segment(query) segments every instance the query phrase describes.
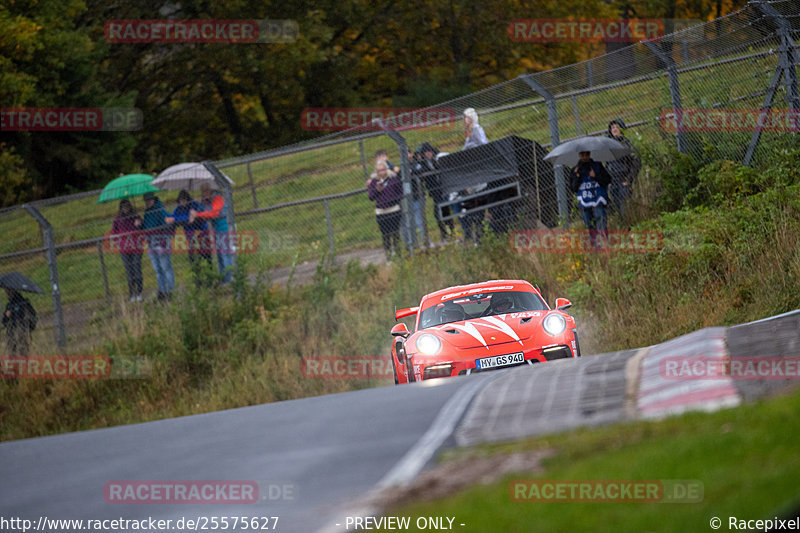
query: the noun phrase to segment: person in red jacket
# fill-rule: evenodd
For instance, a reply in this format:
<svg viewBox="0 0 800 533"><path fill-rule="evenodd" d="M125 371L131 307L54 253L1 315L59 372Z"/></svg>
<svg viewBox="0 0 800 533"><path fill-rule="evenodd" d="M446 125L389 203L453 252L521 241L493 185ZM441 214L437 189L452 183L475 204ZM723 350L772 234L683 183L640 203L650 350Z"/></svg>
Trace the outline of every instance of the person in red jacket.
<svg viewBox="0 0 800 533"><path fill-rule="evenodd" d="M113 222L111 234L118 247L126 272L130 302L142 301L142 268L141 270L143 248L142 241L142 236L139 230L142 224L142 219L137 213L128 199L121 199L118 212Z"/></svg>

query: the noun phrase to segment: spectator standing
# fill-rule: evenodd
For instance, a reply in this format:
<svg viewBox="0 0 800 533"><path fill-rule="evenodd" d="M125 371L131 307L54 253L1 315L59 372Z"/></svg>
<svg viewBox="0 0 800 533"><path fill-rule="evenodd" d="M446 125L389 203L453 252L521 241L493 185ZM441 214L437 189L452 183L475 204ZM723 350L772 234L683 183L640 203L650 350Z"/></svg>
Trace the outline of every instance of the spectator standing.
<svg viewBox="0 0 800 533"><path fill-rule="evenodd" d="M402 214L400 204L403 195L402 184L400 180L394 172L390 172L386 163L382 162L376 166L376 177L370 180L368 186L368 198L376 203L375 215L377 223L381 232L384 249L388 260L391 261L393 254L399 254L399 237L400 223Z"/></svg>
<svg viewBox="0 0 800 533"><path fill-rule="evenodd" d="M204 211L190 209L190 222L194 222L196 218L210 220L214 231L214 239L220 273L222 277L222 283L230 283L232 276L232 270L234 266L234 245L229 230L227 219L227 207L223 196L219 191L212 189L210 184L204 182L201 186L201 192Z"/></svg>
<svg viewBox="0 0 800 533"><path fill-rule="evenodd" d="M442 240L447 240L454 234L454 224L452 218L444 222L440 218L449 216L451 212L450 207L446 206L440 210L437 206L445 201L442 189L438 163L436 157L439 151L426 141L417 149L417 153L421 155L419 162L420 177L434 203L434 213L441 236Z"/></svg>
<svg viewBox="0 0 800 533"><path fill-rule="evenodd" d="M579 153L580 161L570 172L570 189L577 194L578 206L583 221L589 231L593 245L599 231L607 238L607 211L608 195L607 188L611 180L610 176L604 166L599 162L592 160L590 152L585 151Z"/></svg>
<svg viewBox="0 0 800 533"><path fill-rule="evenodd" d="M141 302L143 286L142 279L142 261L143 247L142 236L139 229L142 225L142 219L136 212L129 199L121 199L118 212L113 222L111 233L113 240L117 245L126 273L130 302Z"/></svg>
<svg viewBox="0 0 800 533"><path fill-rule="evenodd" d="M6 337L7 355L29 355L31 340L31 335L36 326L38 318L35 310L28 299L24 298L20 293L12 289L6 288L5 290L8 300L2 319L2 324L6 330Z"/></svg>
<svg viewBox="0 0 800 533"><path fill-rule="evenodd" d="M202 211L203 205L193 199L187 190L180 190L177 199L178 205L170 216L166 217L166 222L183 226L186 239L186 246L192 271L197 285L202 285L204 262L210 269L212 266L211 254L212 250L211 241L207 222L203 220L197 220L189 222L191 210Z"/></svg>
<svg viewBox="0 0 800 533"><path fill-rule="evenodd" d="M410 207L412 215L412 220L414 225L412 231L420 230L420 234L427 233L423 230L425 222L424 217L424 208L425 193L422 185L420 176L422 169L420 162L416 154L409 148L407 153L408 161L408 165L411 175L411 196ZM408 236L404 239L409 246L413 239ZM405 232L404 224L401 229Z"/></svg>
<svg viewBox="0 0 800 533"><path fill-rule="evenodd" d="M489 142L483 129L479 124L477 112L473 108L469 108L464 111L464 124L465 142L463 150L483 145ZM460 220L465 236L466 241L474 239L474 245L477 246L483 234L483 223L485 215L485 209L462 215ZM460 206L462 210L466 210L478 208L482 203L482 199L472 199L461 203ZM464 191L465 195L471 195L485 190L487 186L486 182L469 188Z"/></svg>
<svg viewBox="0 0 800 533"><path fill-rule="evenodd" d="M158 291L157 300L162 301L169 300L175 285L175 278L171 260L172 250L171 240L174 233L174 227L167 224L166 219L167 214L163 204L154 193L149 192L144 194L146 208L142 227L145 232L148 248L148 254L157 279Z"/></svg>
<svg viewBox="0 0 800 533"><path fill-rule="evenodd" d="M624 134L626 126L621 117L609 122L607 136L630 148L631 153L618 159L607 163L607 170L611 177L609 192L611 203L618 213L624 220L628 202L631 196L631 190L641 168L641 158L636 152L631 142Z"/></svg>

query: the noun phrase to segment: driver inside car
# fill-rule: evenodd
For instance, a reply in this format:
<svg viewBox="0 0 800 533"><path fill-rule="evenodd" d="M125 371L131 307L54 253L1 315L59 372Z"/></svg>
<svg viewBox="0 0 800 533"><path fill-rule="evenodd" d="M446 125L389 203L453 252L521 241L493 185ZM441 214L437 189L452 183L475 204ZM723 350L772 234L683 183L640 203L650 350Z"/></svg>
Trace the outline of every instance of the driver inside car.
<svg viewBox="0 0 800 533"><path fill-rule="evenodd" d="M493 296L491 303L492 314L503 314L511 311L514 306L513 300L509 295L500 293Z"/></svg>
<svg viewBox="0 0 800 533"><path fill-rule="evenodd" d="M466 314L461 306L452 302L446 302L441 311L441 323L445 324L446 323L461 321L466 320Z"/></svg>

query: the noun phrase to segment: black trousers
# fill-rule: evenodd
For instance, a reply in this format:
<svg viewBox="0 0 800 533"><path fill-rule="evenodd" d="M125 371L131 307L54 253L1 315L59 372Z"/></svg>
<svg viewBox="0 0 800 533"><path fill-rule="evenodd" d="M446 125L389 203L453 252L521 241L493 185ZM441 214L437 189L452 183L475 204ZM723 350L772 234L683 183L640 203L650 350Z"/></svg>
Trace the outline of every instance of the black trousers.
<svg viewBox="0 0 800 533"><path fill-rule="evenodd" d="M399 232L402 215L401 210L393 213L376 215L376 219L382 235L383 247L387 254L395 253L399 253Z"/></svg>
<svg viewBox="0 0 800 533"><path fill-rule="evenodd" d="M121 256L126 272L129 294L130 297L140 296L143 288L142 281L142 253L123 254Z"/></svg>

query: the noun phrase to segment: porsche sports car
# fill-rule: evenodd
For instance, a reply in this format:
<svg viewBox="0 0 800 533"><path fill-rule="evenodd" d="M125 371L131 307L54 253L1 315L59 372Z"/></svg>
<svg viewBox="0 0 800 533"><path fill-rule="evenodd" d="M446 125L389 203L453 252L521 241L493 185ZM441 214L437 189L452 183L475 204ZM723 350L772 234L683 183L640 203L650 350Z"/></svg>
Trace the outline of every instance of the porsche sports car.
<svg viewBox="0 0 800 533"><path fill-rule="evenodd" d="M571 302L563 298L556 299L555 309L551 309L544 300L538 288L523 280L494 280L474 284L447 288L424 296L418 307L396 310L395 320L416 315L414 331L410 331L402 321L392 328L391 333L395 338L391 349L396 384L467 374L523 364L531 364L580 356L576 325L573 317L563 311L571 306Z"/></svg>

